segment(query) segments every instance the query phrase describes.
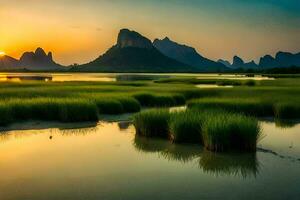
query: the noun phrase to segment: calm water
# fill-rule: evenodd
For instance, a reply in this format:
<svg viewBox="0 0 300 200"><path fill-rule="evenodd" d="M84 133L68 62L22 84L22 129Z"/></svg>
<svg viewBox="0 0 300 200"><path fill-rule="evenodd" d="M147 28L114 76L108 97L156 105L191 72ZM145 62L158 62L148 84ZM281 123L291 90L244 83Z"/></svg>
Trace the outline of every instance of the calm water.
<svg viewBox="0 0 300 200"><path fill-rule="evenodd" d="M153 80L162 78L179 77L192 77L200 79L242 79L265 80L273 80L273 78L265 77L260 76L248 77L244 75L218 74L187 74L181 73L183 74L174 73L168 74L162 73L164 74L154 73L124 73L120 74L116 73L0 73L0 82L7 81L19 82L22 81L33 81L31 80L40 81L52 81L56 82L73 81L97 81L101 82L120 81L125 81L148 80Z"/></svg>
<svg viewBox="0 0 300 200"><path fill-rule="evenodd" d="M2 132L0 136L0 200L21 199L35 200L48 199L70 199L74 200L81 199L299 199L300 193L300 125L286 125L287 128L280 128L270 122L262 122L263 130L265 137L259 144L260 150L255 154L215 154L204 151L200 146L174 145L166 141L136 137L134 128L127 122L119 123L100 123L93 127L72 129L56 128L39 129L44 125L35 124L36 130L23 130ZM25 126L21 128L29 128Z"/></svg>

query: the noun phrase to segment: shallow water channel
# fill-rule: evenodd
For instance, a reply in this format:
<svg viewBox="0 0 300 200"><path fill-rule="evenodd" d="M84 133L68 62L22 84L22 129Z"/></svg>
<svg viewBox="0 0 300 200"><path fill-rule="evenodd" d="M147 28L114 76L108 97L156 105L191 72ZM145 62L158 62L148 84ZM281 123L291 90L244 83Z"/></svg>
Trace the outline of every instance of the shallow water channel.
<svg viewBox="0 0 300 200"><path fill-rule="evenodd" d="M21 130L2 131L0 135L0 200L17 199L65 199L196 199L298 199L300 195L300 124L289 125L282 128L276 126L274 122L263 121L262 125L264 138L259 142L259 148L256 154L216 154L205 151L199 145L176 145L164 140L154 139L148 139L136 136L134 127L129 122L101 122L95 125L91 124L86 128L69 128L73 125L41 123L18 126ZM34 131L29 128L35 127Z"/></svg>

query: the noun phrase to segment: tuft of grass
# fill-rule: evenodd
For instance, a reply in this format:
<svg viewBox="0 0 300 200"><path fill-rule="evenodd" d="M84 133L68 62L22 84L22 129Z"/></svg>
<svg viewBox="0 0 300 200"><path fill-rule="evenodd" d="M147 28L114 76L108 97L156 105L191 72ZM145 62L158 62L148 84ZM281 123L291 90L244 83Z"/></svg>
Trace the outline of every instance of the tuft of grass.
<svg viewBox="0 0 300 200"><path fill-rule="evenodd" d="M278 103L274 105L274 107L275 117L279 119L293 119L300 118L300 105L294 102L281 102L283 103Z"/></svg>
<svg viewBox="0 0 300 200"><path fill-rule="evenodd" d="M169 127L170 135L173 141L177 143L195 143L202 144L202 126L204 119L204 115L197 111L186 111L182 112L172 113L169 123Z"/></svg>
<svg viewBox="0 0 300 200"><path fill-rule="evenodd" d="M97 108L95 104L89 101L85 100L69 100L71 101L60 100L59 104L59 117L60 121L65 122L73 122L92 121L97 121L98 117Z"/></svg>
<svg viewBox="0 0 300 200"><path fill-rule="evenodd" d="M242 113L247 115L256 116L272 116L274 115L272 102L261 101L256 99L247 99L215 98L202 98L204 99L193 100L188 103L188 108L194 108L199 110L214 109L221 109L232 112Z"/></svg>
<svg viewBox="0 0 300 200"><path fill-rule="evenodd" d="M100 98L96 98L98 99L93 99L93 100L98 108L99 114L120 114L124 113L124 110L122 105L120 101L117 100L112 98L108 99Z"/></svg>
<svg viewBox="0 0 300 200"><path fill-rule="evenodd" d="M16 121L26 120L30 119L45 120L56 120L64 122L94 121L98 120L97 112L97 108L95 104L87 100L83 99L62 99L40 98L33 99L23 99L25 100L17 99L11 100L7 102L7 106L11 109L12 118Z"/></svg>
<svg viewBox="0 0 300 200"><path fill-rule="evenodd" d="M170 114L168 110L166 109L155 109L157 110L152 110L144 111L135 115L133 123L136 129L136 133L143 136L150 137L160 137L167 138L169 137L168 132L168 122L170 118Z"/></svg>
<svg viewBox="0 0 300 200"><path fill-rule="evenodd" d="M219 152L231 150L248 151L256 151L257 142L260 136L260 127L257 120L254 118L245 116L240 114L224 112L219 112L208 118L204 121L202 132L203 140L205 148L211 151Z"/></svg>
<svg viewBox="0 0 300 200"><path fill-rule="evenodd" d="M150 93L138 93L133 95L133 96L142 106L153 107L168 107L185 104L185 98L183 95L177 94L156 95L155 95Z"/></svg>
<svg viewBox="0 0 300 200"><path fill-rule="evenodd" d="M141 106L140 104L135 98L131 97L119 97L117 98L118 100L121 104L125 113L132 113L139 112L141 110Z"/></svg>
<svg viewBox="0 0 300 200"><path fill-rule="evenodd" d="M0 125L6 125L10 123L13 119L12 117L12 113L10 107L3 103L0 103Z"/></svg>

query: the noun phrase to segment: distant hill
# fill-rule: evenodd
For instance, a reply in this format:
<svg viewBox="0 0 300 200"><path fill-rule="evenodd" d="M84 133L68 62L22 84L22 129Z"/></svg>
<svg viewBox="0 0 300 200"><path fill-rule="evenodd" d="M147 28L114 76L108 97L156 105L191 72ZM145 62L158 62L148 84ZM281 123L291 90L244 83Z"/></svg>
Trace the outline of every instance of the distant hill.
<svg viewBox="0 0 300 200"><path fill-rule="evenodd" d="M18 60L9 56L6 56L0 57L0 69L3 70L19 70L23 69L26 70L39 71L43 71L54 70L52 71L59 70L64 70L64 68L60 65L54 62L52 57L52 53L50 51L47 55L45 52L42 48L37 48L35 52L26 52L21 56L20 60Z"/></svg>
<svg viewBox="0 0 300 200"><path fill-rule="evenodd" d="M219 63L208 59L202 56L193 48L189 46L182 44L177 43L171 40L167 37L161 40L157 39L154 40L153 44L160 52L169 57L179 61L186 64L194 67L196 71L210 72L213 71L227 71L228 69L223 63Z"/></svg>
<svg viewBox="0 0 300 200"><path fill-rule="evenodd" d="M279 68L295 66L300 66L300 53L293 54L288 52L278 52L274 59L272 56L268 55L265 56L261 58L260 57L260 61L259 66L262 68L268 68L266 69L275 68Z"/></svg>
<svg viewBox="0 0 300 200"><path fill-rule="evenodd" d="M228 67L232 69L241 69L239 68L244 69L258 69L259 66L253 61L245 63L243 59L238 56L234 56L233 59L232 65L229 61L228 61L220 59L219 61L218 59L218 62L224 64Z"/></svg>
<svg viewBox="0 0 300 200"><path fill-rule="evenodd" d="M131 31L127 29L121 29L118 35L117 44L112 47L105 53L95 60L87 64L82 65L77 68L81 71L92 71L115 72L186 72L195 70L191 66L175 60L164 55L155 48L152 43L149 39L134 31Z"/></svg>
<svg viewBox="0 0 300 200"><path fill-rule="evenodd" d="M246 63L243 60L243 59L237 56L234 56L232 65L231 63L225 60L220 60L217 62L224 64L229 67L233 69L241 69L239 68L245 69L262 70L266 69L279 68L286 68L294 66L300 66L300 53L293 54L288 52L278 52L274 58L270 55L266 55L260 58L259 64L257 64L253 61Z"/></svg>
<svg viewBox="0 0 300 200"><path fill-rule="evenodd" d="M16 59L9 56L3 55L5 56L0 56L0 69L4 69L7 70L11 69L15 69L19 67L19 60Z"/></svg>

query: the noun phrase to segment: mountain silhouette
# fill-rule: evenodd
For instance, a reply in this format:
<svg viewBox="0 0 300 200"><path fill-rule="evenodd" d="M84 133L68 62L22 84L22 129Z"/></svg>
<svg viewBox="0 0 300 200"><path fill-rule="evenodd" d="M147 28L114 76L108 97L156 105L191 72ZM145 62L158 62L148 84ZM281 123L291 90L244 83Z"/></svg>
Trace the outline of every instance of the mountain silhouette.
<svg viewBox="0 0 300 200"><path fill-rule="evenodd" d="M112 47L105 53L90 63L79 66L79 70L84 71L96 71L119 72L179 72L192 71L193 68L181 62L175 60L164 55L160 52L153 46L151 41L147 38L136 32L126 29L121 29L118 35L117 44Z"/></svg>
<svg viewBox="0 0 300 200"><path fill-rule="evenodd" d="M258 69L258 65L253 61L246 63L245 63L243 59L238 56L234 56L233 59L233 61L231 65L230 62L225 60L220 59L219 61L218 59L218 62L223 64L232 69L240 69L238 68L247 69Z"/></svg>
<svg viewBox="0 0 300 200"><path fill-rule="evenodd" d="M293 54L288 52L278 52L275 57L275 58L269 55L263 56L265 57L260 58L260 61L259 66L262 68L267 68L265 69L272 68L281 68L295 66L300 66L300 53Z"/></svg>
<svg viewBox="0 0 300 200"><path fill-rule="evenodd" d="M182 44L177 43L171 40L167 37L161 40L157 39L154 40L153 44L160 52L169 57L179 61L186 64L194 67L196 71L225 71L229 69L224 65L224 64L212 61L202 56L193 48L189 46Z"/></svg>
<svg viewBox="0 0 300 200"><path fill-rule="evenodd" d="M13 58L9 56L4 56L0 57L0 69L3 70L19 70L23 69L36 71L51 70L63 70L64 68L60 65L54 62L52 57L52 53L50 51L47 55L45 52L42 48L37 48L35 52L26 52L21 56L20 60Z"/></svg>
<svg viewBox="0 0 300 200"><path fill-rule="evenodd" d="M0 56L0 69L8 70L10 69L14 69L18 67L19 65L19 60L16 59L6 55L2 56Z"/></svg>
<svg viewBox="0 0 300 200"><path fill-rule="evenodd" d="M24 68L34 70L56 70L61 68L62 66L54 62L52 57L52 53L50 51L47 55L45 52L42 48L37 48L35 52L25 52L21 57L19 61L21 67L22 66Z"/></svg>

